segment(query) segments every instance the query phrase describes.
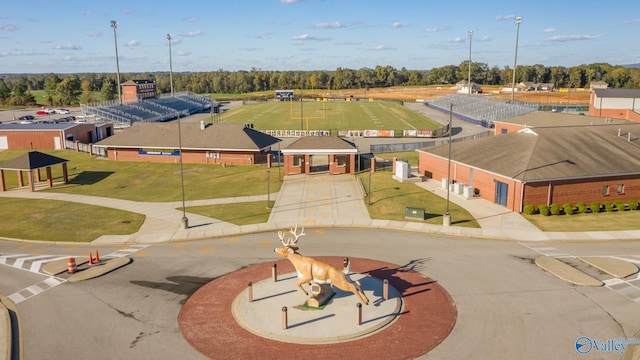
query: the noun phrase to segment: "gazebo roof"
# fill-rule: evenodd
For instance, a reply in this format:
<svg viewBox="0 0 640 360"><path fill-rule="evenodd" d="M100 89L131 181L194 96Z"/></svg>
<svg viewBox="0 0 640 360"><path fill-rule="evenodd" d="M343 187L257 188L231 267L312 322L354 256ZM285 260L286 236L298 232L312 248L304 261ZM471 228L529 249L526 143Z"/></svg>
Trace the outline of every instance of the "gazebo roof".
<svg viewBox="0 0 640 360"><path fill-rule="evenodd" d="M7 170L33 170L43 168L68 162L68 160L61 158L36 151L32 151L0 164L0 169Z"/></svg>

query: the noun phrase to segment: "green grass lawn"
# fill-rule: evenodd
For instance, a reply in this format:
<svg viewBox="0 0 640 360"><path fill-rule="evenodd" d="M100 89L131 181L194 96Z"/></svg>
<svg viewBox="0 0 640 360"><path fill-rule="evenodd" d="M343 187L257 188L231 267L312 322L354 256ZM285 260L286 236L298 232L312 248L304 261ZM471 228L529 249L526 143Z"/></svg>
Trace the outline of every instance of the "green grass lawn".
<svg viewBox="0 0 640 360"><path fill-rule="evenodd" d="M180 172L179 164L110 161L98 159L85 153L65 150L41 152L69 160L68 165L69 184L58 184L52 188L43 189L39 191L100 196L136 201L161 202L177 201L182 200ZM270 179L269 186L271 192L278 192L282 183L278 176L278 169L261 166L228 166L196 164L184 164L185 200L193 200L267 194L267 175ZM18 186L16 172L5 170L5 182L8 190ZM9 150L0 152L0 163L18 156L27 150ZM54 166L51 171L55 182L62 182L62 166ZM23 173L23 181L27 185L27 176ZM42 169L41 173L44 180L45 173Z"/></svg>
<svg viewBox="0 0 640 360"><path fill-rule="evenodd" d="M336 130L395 130L397 134L403 130L413 129L430 130L442 127L442 125L428 118L397 103L387 102L346 102L330 101L278 102L270 101L246 105L232 110L221 115L221 122L234 123L253 124L255 129L262 130L279 130L290 129L294 130L302 128L306 130L332 130L332 135L337 135Z"/></svg>
<svg viewBox="0 0 640 360"><path fill-rule="evenodd" d="M266 201L215 205L210 205L191 207L185 208L189 212L217 219L238 225L258 224L267 222L270 215L271 210L276 202L272 200L269 203L269 209Z"/></svg>
<svg viewBox="0 0 640 360"><path fill-rule="evenodd" d="M364 198L371 218L420 222L443 225L443 215L446 209L446 200L411 183L402 183L393 179L391 173L386 171L377 171L371 175L371 200ZM451 225L478 228L480 226L465 209L455 204L450 202ZM421 221L416 219L405 219L405 206L425 209L425 220ZM369 189L369 172L358 174L366 189Z"/></svg>
<svg viewBox="0 0 640 360"><path fill-rule="evenodd" d="M145 215L115 209L69 202L50 200L39 200L12 198L0 198L0 217L2 221L0 228L0 236L10 238L63 242L89 242L103 235L119 235L136 233L144 221Z"/></svg>
<svg viewBox="0 0 640 360"><path fill-rule="evenodd" d="M636 230L640 229L640 211L636 211L612 212L602 212L594 214L590 213L582 214L566 215L544 216L538 214L534 215L522 215L530 222L541 230L551 232L571 232L594 231Z"/></svg>

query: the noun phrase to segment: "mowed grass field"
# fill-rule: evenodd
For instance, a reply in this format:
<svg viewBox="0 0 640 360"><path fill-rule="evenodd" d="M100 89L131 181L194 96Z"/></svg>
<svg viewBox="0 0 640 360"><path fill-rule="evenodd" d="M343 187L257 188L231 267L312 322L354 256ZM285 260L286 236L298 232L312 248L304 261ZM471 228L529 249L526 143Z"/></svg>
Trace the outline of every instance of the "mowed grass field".
<svg viewBox="0 0 640 360"><path fill-rule="evenodd" d="M269 101L248 104L221 114L221 122L252 124L256 130L318 130L331 130L333 135L337 135L337 130L394 130L397 134L403 130L433 130L443 127L439 123L416 112L398 103L381 101L325 101L287 101L283 102Z"/></svg>

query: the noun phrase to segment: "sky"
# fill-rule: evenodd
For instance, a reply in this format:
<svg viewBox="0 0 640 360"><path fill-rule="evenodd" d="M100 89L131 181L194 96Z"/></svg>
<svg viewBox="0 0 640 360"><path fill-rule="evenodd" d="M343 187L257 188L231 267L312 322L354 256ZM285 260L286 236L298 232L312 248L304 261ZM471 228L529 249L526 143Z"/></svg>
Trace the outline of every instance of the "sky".
<svg viewBox="0 0 640 360"><path fill-rule="evenodd" d="M426 70L467 61L471 49L471 61L499 67L513 67L517 43L517 65L572 66L602 62L617 65L640 63L640 1L606 2L589 0L575 1L533 0L529 1L365 0L195 0L165 1L133 0L2 0L0 15L0 73L107 73L116 71L116 39L120 73L169 71L171 49L171 66L174 72L229 70L334 70L339 67L354 69L390 65L397 69ZM522 16L522 22L518 27L513 19ZM111 26L112 19L118 23L115 33ZM171 47L166 37L172 33Z"/></svg>

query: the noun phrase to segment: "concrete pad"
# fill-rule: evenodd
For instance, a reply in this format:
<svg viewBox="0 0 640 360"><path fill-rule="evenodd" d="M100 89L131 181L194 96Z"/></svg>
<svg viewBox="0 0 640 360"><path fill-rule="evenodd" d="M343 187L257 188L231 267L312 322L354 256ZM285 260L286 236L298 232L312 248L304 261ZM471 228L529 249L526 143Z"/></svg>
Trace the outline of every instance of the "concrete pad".
<svg viewBox="0 0 640 360"><path fill-rule="evenodd" d="M20 317L15 303L8 298L0 294L0 359L23 359L23 342L22 329ZM12 324L11 314L13 313L17 324ZM16 341L13 332L14 327L18 332ZM14 347L18 347L17 351Z"/></svg>
<svg viewBox="0 0 640 360"><path fill-rule="evenodd" d="M302 344L328 344L354 340L376 332L393 322L401 312L402 298L399 292L389 285L389 300L381 299L383 284L382 280L360 274L351 274L350 279L361 282L363 290L370 301L368 305L362 305L361 325L356 323L357 299L352 293L343 291L334 287L332 289L335 294L323 310L302 307L308 297L298 290L296 272L280 275L278 282L268 279L252 284L253 302L248 301L248 287L237 295L232 306L232 312L238 323L247 330L262 337L280 341ZM287 306L288 329L282 329L282 307ZM311 287L305 286L308 292Z"/></svg>
<svg viewBox="0 0 640 360"><path fill-rule="evenodd" d="M90 279L101 276L116 269L126 265L130 263L131 259L127 257L123 257L119 258L116 258L108 261L93 265L89 269L82 270L75 274L71 275L68 279L69 282L76 282Z"/></svg>
<svg viewBox="0 0 640 360"><path fill-rule="evenodd" d="M9 312L5 306L0 302L0 360L11 360L12 339L11 322Z"/></svg>
<svg viewBox="0 0 640 360"><path fill-rule="evenodd" d="M638 273L639 269L635 264L623 260L607 257L579 257L578 259L600 270L617 278L624 278L631 275Z"/></svg>
<svg viewBox="0 0 640 360"><path fill-rule="evenodd" d="M603 282L588 275L555 258L547 256L541 256L535 259L536 265L545 270L553 274L559 278L570 283L581 286L590 286L594 287L603 286Z"/></svg>
<svg viewBox="0 0 640 360"><path fill-rule="evenodd" d="M640 360L640 331L633 336L634 341L638 341L638 343L630 344L627 345L627 349L623 355L622 360Z"/></svg>

